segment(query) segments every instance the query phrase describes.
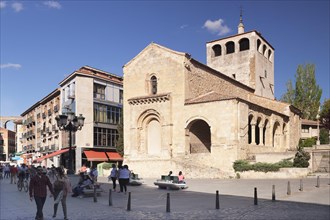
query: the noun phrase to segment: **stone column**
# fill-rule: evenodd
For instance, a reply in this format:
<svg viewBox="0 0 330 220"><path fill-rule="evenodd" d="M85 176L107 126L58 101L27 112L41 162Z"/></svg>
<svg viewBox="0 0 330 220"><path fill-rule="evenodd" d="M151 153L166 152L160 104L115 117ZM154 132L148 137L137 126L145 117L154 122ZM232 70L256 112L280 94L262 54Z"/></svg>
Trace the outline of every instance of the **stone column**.
<svg viewBox="0 0 330 220"><path fill-rule="evenodd" d="M263 137L263 125L259 125L259 145L264 146Z"/></svg>
<svg viewBox="0 0 330 220"><path fill-rule="evenodd" d="M256 144L255 139L255 132L256 124L251 124L251 144L254 145Z"/></svg>

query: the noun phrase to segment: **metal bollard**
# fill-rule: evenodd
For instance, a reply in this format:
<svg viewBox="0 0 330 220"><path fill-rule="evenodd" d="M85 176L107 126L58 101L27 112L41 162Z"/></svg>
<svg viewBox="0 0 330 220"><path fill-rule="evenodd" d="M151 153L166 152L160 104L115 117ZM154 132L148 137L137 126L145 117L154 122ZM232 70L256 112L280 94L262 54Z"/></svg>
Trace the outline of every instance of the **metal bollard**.
<svg viewBox="0 0 330 220"><path fill-rule="evenodd" d="M109 189L109 206L112 206L112 191L113 190Z"/></svg>
<svg viewBox="0 0 330 220"><path fill-rule="evenodd" d="M291 192L290 181L288 181L287 190L287 195L291 195Z"/></svg>
<svg viewBox="0 0 330 220"><path fill-rule="evenodd" d="M303 182L301 178L300 180L300 186L299 191L303 191Z"/></svg>
<svg viewBox="0 0 330 220"><path fill-rule="evenodd" d="M272 185L272 201L275 201L275 185Z"/></svg>
<svg viewBox="0 0 330 220"><path fill-rule="evenodd" d="M128 200L127 207L127 211L130 211L131 209L131 192L129 192Z"/></svg>
<svg viewBox="0 0 330 220"><path fill-rule="evenodd" d="M254 205L258 205L257 191L257 189L255 186L254 191Z"/></svg>
<svg viewBox="0 0 330 220"><path fill-rule="evenodd" d="M93 198L94 202L97 202L97 197L96 188L94 184L94 191L93 195L94 193L93 197L95 198Z"/></svg>
<svg viewBox="0 0 330 220"><path fill-rule="evenodd" d="M216 194L216 209L219 209L220 208L219 199L219 192L217 189Z"/></svg>
<svg viewBox="0 0 330 220"><path fill-rule="evenodd" d="M320 185L320 176L317 176L317 183L316 187L318 187L319 189Z"/></svg>
<svg viewBox="0 0 330 220"><path fill-rule="evenodd" d="M167 193L167 199L166 208L166 212L170 212L170 195L171 194Z"/></svg>

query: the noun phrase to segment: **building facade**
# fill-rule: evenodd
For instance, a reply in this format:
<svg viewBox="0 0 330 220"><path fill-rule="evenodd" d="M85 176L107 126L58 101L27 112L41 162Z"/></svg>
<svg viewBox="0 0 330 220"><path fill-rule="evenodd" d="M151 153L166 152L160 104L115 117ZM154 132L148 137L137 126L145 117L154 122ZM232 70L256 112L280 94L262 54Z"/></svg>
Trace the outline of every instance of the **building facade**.
<svg viewBox="0 0 330 220"><path fill-rule="evenodd" d="M73 150L75 171L79 170L83 163L89 164L94 161L115 161L123 159L116 153L117 125L121 119L122 99L123 94L122 89L122 77L118 76L88 66L84 66L75 71L59 83L60 87L56 89L41 100L36 103L27 110L21 114L22 118L22 134L20 134L20 138L24 153L32 155L32 162L36 162L48 167L53 164L56 166L63 165L68 168L69 154L68 149L70 146L69 139L69 132L59 130L55 117L68 112L73 112L77 115L82 114L85 118L85 122L82 130L72 133L71 144ZM95 158L95 152L101 152L102 158ZM90 150L91 156L87 157L85 152ZM111 159L107 155L108 151L112 153Z"/></svg>
<svg viewBox="0 0 330 220"><path fill-rule="evenodd" d="M214 178L234 176L233 163L240 159L254 159L257 154L286 152L295 150L300 136L300 111L291 105L274 100L274 49L258 32L254 31L244 33L244 28L240 23L239 34L206 43L207 65L201 63L194 59L187 53L178 52L154 43L149 45L124 66L124 128L125 164L129 164L135 172L147 177L157 177L162 174L166 174L170 170L177 174L181 169L190 178Z"/></svg>
<svg viewBox="0 0 330 220"><path fill-rule="evenodd" d="M16 150L16 141L15 136L16 138L16 133L13 131L0 127L0 161L9 161L10 157L15 155Z"/></svg>

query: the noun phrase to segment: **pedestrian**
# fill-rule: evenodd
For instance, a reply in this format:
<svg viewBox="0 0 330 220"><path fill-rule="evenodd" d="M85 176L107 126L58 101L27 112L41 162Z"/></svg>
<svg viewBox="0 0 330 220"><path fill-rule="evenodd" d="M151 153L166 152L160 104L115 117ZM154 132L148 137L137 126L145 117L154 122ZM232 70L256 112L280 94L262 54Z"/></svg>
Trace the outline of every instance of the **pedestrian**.
<svg viewBox="0 0 330 220"><path fill-rule="evenodd" d="M68 177L64 174L64 170L61 168L59 167L55 169L55 180L53 185L54 193L54 212L52 217L55 218L56 216L58 206L60 201L61 201L64 216L64 220L67 220L67 209L66 200L68 193L71 193L71 183Z"/></svg>
<svg viewBox="0 0 330 220"><path fill-rule="evenodd" d="M118 177L118 171L116 166L117 165L113 163L112 165L112 169L108 178L110 180L111 178L113 185L113 189L115 193L116 190L116 181Z"/></svg>
<svg viewBox="0 0 330 220"><path fill-rule="evenodd" d="M15 185L16 183L16 179L18 171L17 167L14 165L13 164L10 168L11 182L12 185L13 181Z"/></svg>
<svg viewBox="0 0 330 220"><path fill-rule="evenodd" d="M129 182L130 172L127 165L125 165L121 168L123 169L119 169L119 178L120 188L120 192L121 192L125 191L125 195L127 191L127 186Z"/></svg>
<svg viewBox="0 0 330 220"><path fill-rule="evenodd" d="M97 181L98 175L98 171L96 167L97 166L93 166L89 174L94 183L98 182Z"/></svg>
<svg viewBox="0 0 330 220"><path fill-rule="evenodd" d="M37 208L36 216L35 219L38 220L43 220L43 207L45 203L47 195L47 185L51 194L52 197L54 194L53 188L51 183L49 179L43 172L43 168L39 165L37 168L37 175L35 175L32 179L31 177L29 189L30 200L33 201L33 197L34 198Z"/></svg>
<svg viewBox="0 0 330 220"><path fill-rule="evenodd" d="M5 164L7 165L4 167L4 178L7 179L10 177L10 168L9 164Z"/></svg>
<svg viewBox="0 0 330 220"><path fill-rule="evenodd" d="M181 183L185 183L185 179L183 174L182 171L179 171L178 178L178 182Z"/></svg>

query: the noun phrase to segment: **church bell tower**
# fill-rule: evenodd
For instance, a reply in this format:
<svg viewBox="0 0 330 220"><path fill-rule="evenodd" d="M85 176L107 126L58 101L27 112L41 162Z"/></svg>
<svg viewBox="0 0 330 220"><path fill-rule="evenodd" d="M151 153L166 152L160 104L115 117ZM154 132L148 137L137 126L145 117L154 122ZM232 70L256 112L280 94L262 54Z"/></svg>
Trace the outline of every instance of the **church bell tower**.
<svg viewBox="0 0 330 220"><path fill-rule="evenodd" d="M274 48L262 37L260 33L254 30L245 33L242 16L242 11L240 17L240 22L238 26L238 34L212 41L206 43L207 56L207 65L212 68L254 89L256 95L274 99Z"/></svg>

